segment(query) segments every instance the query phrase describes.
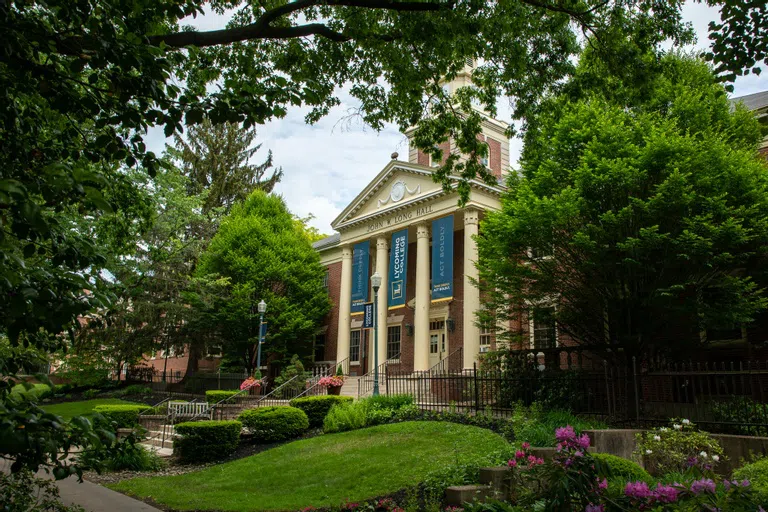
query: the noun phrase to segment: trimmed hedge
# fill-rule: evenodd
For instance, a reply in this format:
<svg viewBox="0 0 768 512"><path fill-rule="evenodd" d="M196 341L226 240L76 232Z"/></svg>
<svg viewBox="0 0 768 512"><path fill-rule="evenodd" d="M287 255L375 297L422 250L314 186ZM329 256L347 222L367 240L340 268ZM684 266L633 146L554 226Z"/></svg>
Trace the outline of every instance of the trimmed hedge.
<svg viewBox="0 0 768 512"><path fill-rule="evenodd" d="M306 414L308 418L310 427L322 427L325 418L332 407L337 404L350 403L354 400L352 397L333 395L321 395L308 397L297 398L290 401L290 406L303 410Z"/></svg>
<svg viewBox="0 0 768 512"><path fill-rule="evenodd" d="M757 503L763 506L768 505L768 458L761 458L754 462L737 469L733 473L733 478L740 481L746 479L750 481Z"/></svg>
<svg viewBox="0 0 768 512"><path fill-rule="evenodd" d="M138 425L138 418L139 414L152 408L150 406L138 404L134 405L130 404L118 404L114 405L98 405L94 407L94 412L98 413L105 417L110 423L115 422L118 428L131 428Z"/></svg>
<svg viewBox="0 0 768 512"><path fill-rule="evenodd" d="M309 420L306 413L302 409L286 406L275 406L244 410L238 418L249 431L255 435L257 441L267 443L284 441L298 437L309 428Z"/></svg>
<svg viewBox="0 0 768 512"><path fill-rule="evenodd" d="M181 436L174 440L174 453L178 455L183 462L202 462L219 460L233 454L238 445L242 428L242 422L234 420L226 421L201 421L180 423L175 426L175 432Z"/></svg>
<svg viewBox="0 0 768 512"><path fill-rule="evenodd" d="M621 457L606 453L592 453L592 457L604 463L610 470L613 478L619 477L624 481L639 481L652 482L653 478L645 469L635 462Z"/></svg>
<svg viewBox="0 0 768 512"><path fill-rule="evenodd" d="M210 404L214 404L218 402L227 398L231 397L240 392L239 390L209 390L205 392L206 397L206 401Z"/></svg>

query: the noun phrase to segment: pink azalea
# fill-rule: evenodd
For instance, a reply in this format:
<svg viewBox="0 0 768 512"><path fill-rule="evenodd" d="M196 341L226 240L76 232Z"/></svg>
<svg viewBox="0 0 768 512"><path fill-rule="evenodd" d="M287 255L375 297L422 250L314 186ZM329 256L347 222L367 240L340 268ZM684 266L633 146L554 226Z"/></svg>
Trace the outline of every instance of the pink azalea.
<svg viewBox="0 0 768 512"><path fill-rule="evenodd" d="M523 450L527 450L530 446L530 443L526 442L523 442L521 446Z"/></svg>

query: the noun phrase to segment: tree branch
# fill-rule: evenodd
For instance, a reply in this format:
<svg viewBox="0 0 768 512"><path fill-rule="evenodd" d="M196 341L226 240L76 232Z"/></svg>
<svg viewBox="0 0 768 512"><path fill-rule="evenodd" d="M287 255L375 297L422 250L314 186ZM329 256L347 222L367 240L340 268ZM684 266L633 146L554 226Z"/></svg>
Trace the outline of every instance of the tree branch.
<svg viewBox="0 0 768 512"><path fill-rule="evenodd" d="M427 12L453 8L453 1L447 2L400 2L392 0L296 0L265 12L255 23L245 26L204 32L188 31L149 37L150 44L157 45L163 43L171 47L184 47L193 45L199 47L214 46L256 39L284 39L319 35L337 42L345 42L354 38L350 35L334 31L324 24L314 23L305 25L284 27L273 27L271 23L281 17L303 9L315 6L340 6L389 10L401 12ZM370 37L389 41L396 39L397 35L374 35Z"/></svg>

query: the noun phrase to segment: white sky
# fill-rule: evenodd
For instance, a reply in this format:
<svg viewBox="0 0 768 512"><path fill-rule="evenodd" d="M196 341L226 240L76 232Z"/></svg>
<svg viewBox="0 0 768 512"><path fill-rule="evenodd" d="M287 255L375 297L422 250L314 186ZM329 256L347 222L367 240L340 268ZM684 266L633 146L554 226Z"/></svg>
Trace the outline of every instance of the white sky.
<svg viewBox="0 0 768 512"><path fill-rule="evenodd" d="M311 224L327 235L333 232L330 223L341 211L389 161L391 152L399 152L401 160L407 160L407 141L393 124L378 132L361 125L348 126L340 122L349 108L356 105L355 100L342 90L339 95L342 103L330 111L329 115L313 126L305 124L303 119L308 109L290 107L286 118L272 121L258 128L257 140L263 147L255 156L257 161L263 160L268 150L272 149L275 164L285 170L282 180L274 190L283 196L292 212L302 217L312 214L316 217ZM683 11L685 20L692 22L698 37L698 48L708 47L707 30L708 21L719 19L718 11L705 5L688 0ZM737 79L733 96L742 96L768 89L768 72L760 76L750 75ZM189 22L202 31L224 28L229 17L211 13ZM152 129L146 138L148 148L160 155L166 142L162 129ZM516 162L522 145L520 139L511 139L511 162ZM502 120L512 121L505 101L500 103L499 115Z"/></svg>

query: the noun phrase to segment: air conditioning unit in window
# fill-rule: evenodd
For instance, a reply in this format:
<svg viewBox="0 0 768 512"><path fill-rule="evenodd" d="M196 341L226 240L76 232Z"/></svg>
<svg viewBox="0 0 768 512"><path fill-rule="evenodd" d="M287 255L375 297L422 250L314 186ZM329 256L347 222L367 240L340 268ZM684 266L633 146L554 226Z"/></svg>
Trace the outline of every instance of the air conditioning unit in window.
<svg viewBox="0 0 768 512"><path fill-rule="evenodd" d="M490 350L490 346L488 345L482 345L484 346L480 346L480 353L485 353L489 351Z"/></svg>

